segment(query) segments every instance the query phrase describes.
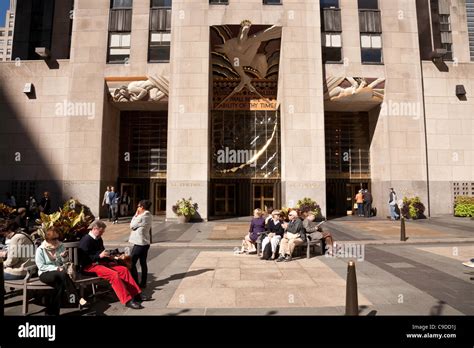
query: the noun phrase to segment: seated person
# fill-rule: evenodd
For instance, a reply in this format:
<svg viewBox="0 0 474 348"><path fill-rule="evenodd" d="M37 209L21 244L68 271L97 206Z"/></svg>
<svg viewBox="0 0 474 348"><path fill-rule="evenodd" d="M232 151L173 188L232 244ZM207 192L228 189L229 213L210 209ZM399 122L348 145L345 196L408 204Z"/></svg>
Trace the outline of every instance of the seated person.
<svg viewBox="0 0 474 348"><path fill-rule="evenodd" d="M24 279L27 274L27 270L24 268L35 265L33 260L35 251L33 240L25 233L20 230L20 226L14 221L8 221L6 225L2 229L0 233L6 238L6 244L8 245L7 252L3 251L1 255L2 257L6 256L6 260L3 262L4 272L4 280L17 280Z"/></svg>
<svg viewBox="0 0 474 348"><path fill-rule="evenodd" d="M292 255L296 246L303 244L306 240L306 236L302 221L298 216L297 212L293 210L289 214L289 223L284 223L283 226L286 232L284 234L282 239L280 243L280 255L277 262L281 262L283 261L288 262L292 260Z"/></svg>
<svg viewBox="0 0 474 348"><path fill-rule="evenodd" d="M247 252L252 253L256 252L256 248L255 243L256 245L257 240L260 236L265 230L265 220L263 216L263 213L261 209L255 209L253 218L251 221L249 232L245 237L242 243L241 253Z"/></svg>
<svg viewBox="0 0 474 348"><path fill-rule="evenodd" d="M320 240L324 240L326 250L330 256L333 252L334 241L331 233L325 231L319 232L318 225L315 221L316 216L314 212L309 212L305 220L303 221L303 225L305 229L307 234L309 234L310 239L313 240L319 239Z"/></svg>
<svg viewBox="0 0 474 348"><path fill-rule="evenodd" d="M269 219L267 225L268 235L263 239L262 244L262 253L268 243L271 243L272 255L270 259L275 260L276 250L280 242L280 241L284 234L284 230L282 224L280 211L274 210L271 214L271 219Z"/></svg>
<svg viewBox="0 0 474 348"><path fill-rule="evenodd" d="M97 220L92 223L90 232L81 239L79 247L79 252L80 262L83 272L91 273L99 277L108 280L121 303L133 309L139 309L144 308L136 301L140 296L141 290L126 267L119 265L111 259L109 253L105 250L103 241L101 237L105 231L106 225L104 222Z"/></svg>
<svg viewBox="0 0 474 348"><path fill-rule="evenodd" d="M59 241L60 234L58 228L52 227L46 230L45 239L37 250L35 258L40 280L44 283L54 287L54 292L50 299L46 309L46 315L59 315L62 299L66 296L67 300L79 298L74 284L69 276L65 267L65 263L68 262L68 254L62 242ZM85 305L86 301L81 298L79 302L81 305Z"/></svg>

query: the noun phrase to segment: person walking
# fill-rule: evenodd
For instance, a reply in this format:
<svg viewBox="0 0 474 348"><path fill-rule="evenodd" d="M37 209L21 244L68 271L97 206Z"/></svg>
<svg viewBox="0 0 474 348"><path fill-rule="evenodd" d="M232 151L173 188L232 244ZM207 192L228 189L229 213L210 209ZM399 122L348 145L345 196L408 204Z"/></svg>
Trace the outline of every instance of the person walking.
<svg viewBox="0 0 474 348"><path fill-rule="evenodd" d="M358 216L360 217L364 216L364 202L363 189L359 190L355 197L356 203L357 204Z"/></svg>
<svg viewBox="0 0 474 348"><path fill-rule="evenodd" d="M120 209L120 216L128 216L129 214L130 203L131 201L127 191L124 191L122 197L121 196Z"/></svg>
<svg viewBox="0 0 474 348"><path fill-rule="evenodd" d="M131 221L130 226L132 231L129 239L129 243L133 244L133 248L131 252L131 274L136 283L139 284L140 288L146 288L148 271L147 262L147 257L151 242L152 242L152 213L149 211L152 204L149 200L143 200L138 203L138 206L136 212ZM138 273L136 265L137 261L140 261L141 273L141 280L138 279Z"/></svg>
<svg viewBox="0 0 474 348"><path fill-rule="evenodd" d="M103 197L102 206L106 208L107 210L107 214L108 220L110 223L111 219L110 200L109 195L111 188L110 186L107 186L106 190Z"/></svg>
<svg viewBox="0 0 474 348"><path fill-rule="evenodd" d="M397 206L397 200L398 202L396 191L395 193L394 188L390 188L389 201L389 205L391 220L394 221L399 219L400 217L396 210Z"/></svg>
<svg viewBox="0 0 474 348"><path fill-rule="evenodd" d="M111 186L108 195L110 204L109 202L110 217L109 221L113 221L113 224L118 223L117 219L118 203L116 199L118 195L118 194L115 190L114 186Z"/></svg>

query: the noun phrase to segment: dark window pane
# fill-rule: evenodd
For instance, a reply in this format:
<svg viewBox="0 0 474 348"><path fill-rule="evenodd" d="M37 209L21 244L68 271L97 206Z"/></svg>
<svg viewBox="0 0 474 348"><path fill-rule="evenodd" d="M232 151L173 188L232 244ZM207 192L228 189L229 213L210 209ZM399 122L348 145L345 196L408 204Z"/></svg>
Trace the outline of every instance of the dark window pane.
<svg viewBox="0 0 474 348"><path fill-rule="evenodd" d="M129 56L130 55L109 55L108 63L124 63Z"/></svg>
<svg viewBox="0 0 474 348"><path fill-rule="evenodd" d="M111 7L114 8L132 8L133 4L133 0L112 0L112 3Z"/></svg>
<svg viewBox="0 0 474 348"><path fill-rule="evenodd" d="M342 31L341 20L341 14L340 10L327 9L323 9L323 25L324 31L329 32L338 32Z"/></svg>
<svg viewBox="0 0 474 348"><path fill-rule="evenodd" d="M170 46L167 46L164 45L160 46L150 47L149 54L149 61L152 62L165 61L169 61L170 59Z"/></svg>
<svg viewBox="0 0 474 348"><path fill-rule="evenodd" d="M341 62L342 60L342 49L337 47L323 47L323 62Z"/></svg>
<svg viewBox="0 0 474 348"><path fill-rule="evenodd" d="M358 0L358 5L359 9L378 9L378 0Z"/></svg>
<svg viewBox="0 0 474 348"><path fill-rule="evenodd" d="M365 63L381 63L382 61L382 50L378 49L362 49L362 62Z"/></svg>
<svg viewBox="0 0 474 348"><path fill-rule="evenodd" d="M152 9L150 15L150 30L153 31L167 31L171 30L171 9Z"/></svg>
<svg viewBox="0 0 474 348"><path fill-rule="evenodd" d="M360 11L359 16L360 32L365 33L380 33L382 32L381 21L381 15L380 11Z"/></svg>
<svg viewBox="0 0 474 348"><path fill-rule="evenodd" d="M128 10L122 9L120 10L111 10L110 14L109 25L109 31L131 31L132 15L132 10Z"/></svg>
<svg viewBox="0 0 474 348"><path fill-rule="evenodd" d="M339 0L320 0L320 7L323 8L339 8Z"/></svg>
<svg viewBox="0 0 474 348"><path fill-rule="evenodd" d="M281 1L283 0L263 0L264 5L265 4L272 5L281 4Z"/></svg>
<svg viewBox="0 0 474 348"><path fill-rule="evenodd" d="M228 4L228 0L210 0L210 2L208 3L213 4Z"/></svg>
<svg viewBox="0 0 474 348"><path fill-rule="evenodd" d="M172 0L151 0L151 7L167 7L171 8L172 4Z"/></svg>

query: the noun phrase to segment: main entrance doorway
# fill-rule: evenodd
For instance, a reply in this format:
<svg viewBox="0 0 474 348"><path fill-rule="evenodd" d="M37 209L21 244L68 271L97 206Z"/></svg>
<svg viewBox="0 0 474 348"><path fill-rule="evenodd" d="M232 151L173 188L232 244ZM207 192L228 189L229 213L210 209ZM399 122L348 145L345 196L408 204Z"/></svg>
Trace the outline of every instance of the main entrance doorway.
<svg viewBox="0 0 474 348"><path fill-rule="evenodd" d="M120 118L119 170L120 174L119 181L122 192L127 191L131 199L130 214L134 213L140 200L146 199L152 202L151 212L156 215L166 213L166 182L167 148L167 132L168 118L167 111L122 111Z"/></svg>
<svg viewBox="0 0 474 348"><path fill-rule="evenodd" d="M365 112L352 113L342 112L327 112L325 116L326 155L327 199L327 217L332 218L354 214L355 195L361 189L370 189L370 147L369 124L369 115Z"/></svg>

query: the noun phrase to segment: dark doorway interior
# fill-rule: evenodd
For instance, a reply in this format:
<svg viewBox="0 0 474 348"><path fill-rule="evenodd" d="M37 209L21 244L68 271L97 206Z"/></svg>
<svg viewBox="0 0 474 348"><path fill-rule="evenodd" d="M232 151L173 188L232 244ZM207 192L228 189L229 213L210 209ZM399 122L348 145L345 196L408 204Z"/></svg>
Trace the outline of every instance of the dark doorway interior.
<svg viewBox="0 0 474 348"><path fill-rule="evenodd" d="M333 218L345 216L354 212L354 197L359 189L370 189L370 141L369 116L367 112L327 112L325 116L326 164L327 190L327 214L328 218Z"/></svg>

